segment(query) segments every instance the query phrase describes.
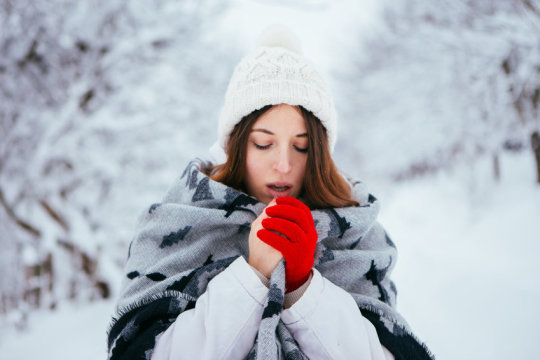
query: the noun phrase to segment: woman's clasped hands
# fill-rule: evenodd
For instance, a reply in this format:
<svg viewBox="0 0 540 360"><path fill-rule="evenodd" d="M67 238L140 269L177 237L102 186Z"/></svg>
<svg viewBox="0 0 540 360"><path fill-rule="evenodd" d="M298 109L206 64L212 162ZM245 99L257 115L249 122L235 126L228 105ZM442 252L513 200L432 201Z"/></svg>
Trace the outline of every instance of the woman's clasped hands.
<svg viewBox="0 0 540 360"><path fill-rule="evenodd" d="M268 277L281 259L285 257L286 279L286 292L294 291L308 280L314 263L314 254L317 241L317 234L310 209L298 199L290 197L283 197L273 200L261 215L253 222L250 237L250 256L249 263L256 268L264 275Z"/></svg>

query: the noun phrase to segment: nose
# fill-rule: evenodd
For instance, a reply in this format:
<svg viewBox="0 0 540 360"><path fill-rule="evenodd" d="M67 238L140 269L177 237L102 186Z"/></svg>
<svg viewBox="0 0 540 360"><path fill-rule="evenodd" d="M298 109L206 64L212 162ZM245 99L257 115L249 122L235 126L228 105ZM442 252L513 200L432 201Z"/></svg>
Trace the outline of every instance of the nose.
<svg viewBox="0 0 540 360"><path fill-rule="evenodd" d="M278 155L278 157L274 166L274 167L278 172L283 173L288 173L291 169L291 162L289 150L281 149Z"/></svg>

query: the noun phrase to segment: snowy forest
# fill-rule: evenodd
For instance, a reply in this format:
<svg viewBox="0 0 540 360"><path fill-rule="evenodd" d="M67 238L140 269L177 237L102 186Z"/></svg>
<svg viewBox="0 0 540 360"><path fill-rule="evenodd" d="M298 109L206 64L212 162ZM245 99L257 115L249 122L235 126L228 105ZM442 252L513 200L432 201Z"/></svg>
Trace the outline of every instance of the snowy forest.
<svg viewBox="0 0 540 360"><path fill-rule="evenodd" d="M382 217L402 254L397 269L398 307L439 359L505 359L539 352L538 335L540 290L531 288L540 273L538 262L540 215L540 0L515 0L273 1L265 0L106 0L0 0L0 334L0 359L35 358L18 346L40 336L35 318L53 328L56 320L90 308L103 321L92 327L96 350L89 358L105 357L105 332L123 276L123 266L138 214L148 205L159 199L191 158L204 156L215 140L217 119L229 78L238 60L250 50L263 27L277 23L291 27L303 44L304 55L321 68L333 90L339 117L339 135L334 157L339 167L348 175L365 181L382 200ZM514 310L522 304L520 320L497 312ZM450 321L456 304L461 314ZM501 331L492 330L487 323L499 324ZM451 268L429 271L443 263ZM26 342L7 344L17 337ZM428 280L420 288L418 276ZM515 334L518 326L528 335ZM480 312L484 304L493 311Z"/></svg>

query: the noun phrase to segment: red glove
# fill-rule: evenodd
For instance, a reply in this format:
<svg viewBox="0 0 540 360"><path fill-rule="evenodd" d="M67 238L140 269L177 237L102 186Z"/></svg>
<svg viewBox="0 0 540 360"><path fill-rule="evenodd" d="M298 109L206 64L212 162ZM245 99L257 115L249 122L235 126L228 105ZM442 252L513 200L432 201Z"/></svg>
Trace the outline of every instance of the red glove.
<svg viewBox="0 0 540 360"><path fill-rule="evenodd" d="M269 218L263 220L262 223L263 228L257 232L257 236L264 242L282 253L285 259L286 273L286 291L289 292L295 290L307 281L314 263L314 254L317 241L317 234L310 209L300 201L291 197L281 197L276 199L277 204L266 209L266 212Z"/></svg>

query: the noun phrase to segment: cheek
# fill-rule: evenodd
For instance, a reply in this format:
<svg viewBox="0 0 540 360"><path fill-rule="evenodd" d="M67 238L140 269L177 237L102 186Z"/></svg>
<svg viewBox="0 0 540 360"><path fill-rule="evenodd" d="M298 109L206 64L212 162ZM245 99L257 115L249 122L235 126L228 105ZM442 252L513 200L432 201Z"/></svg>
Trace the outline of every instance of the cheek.
<svg viewBox="0 0 540 360"><path fill-rule="evenodd" d="M261 168L263 167L260 160L255 155L254 157L252 153L248 152L246 158L246 168L248 185L255 185L256 181L259 177L261 173Z"/></svg>
<svg viewBox="0 0 540 360"><path fill-rule="evenodd" d="M297 182L300 184L303 184L304 179L306 171L307 165L307 161L304 157L299 163L299 165L297 168L297 172L295 177Z"/></svg>

